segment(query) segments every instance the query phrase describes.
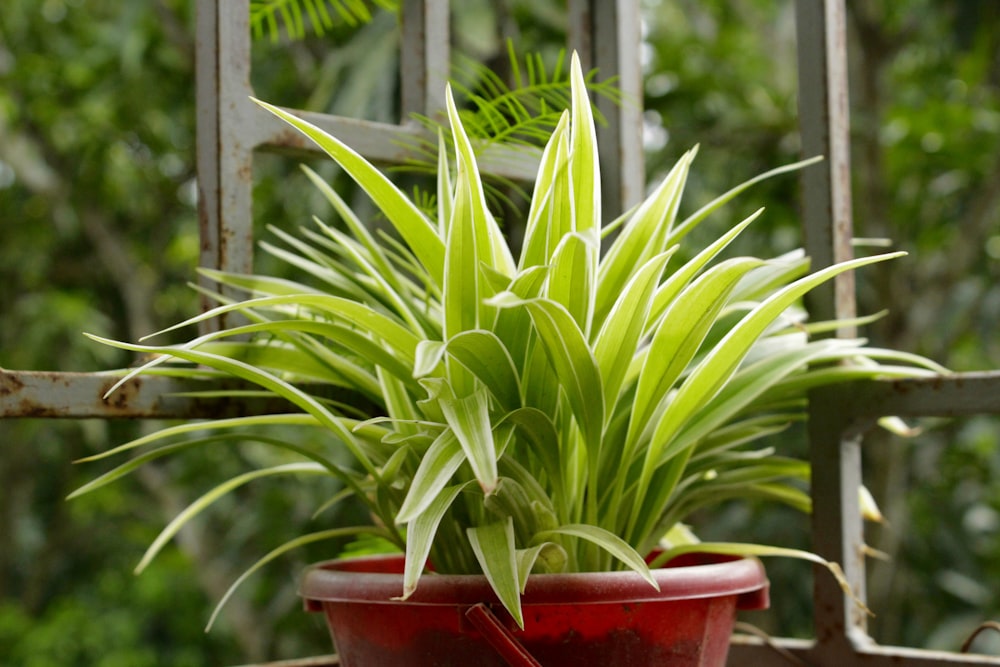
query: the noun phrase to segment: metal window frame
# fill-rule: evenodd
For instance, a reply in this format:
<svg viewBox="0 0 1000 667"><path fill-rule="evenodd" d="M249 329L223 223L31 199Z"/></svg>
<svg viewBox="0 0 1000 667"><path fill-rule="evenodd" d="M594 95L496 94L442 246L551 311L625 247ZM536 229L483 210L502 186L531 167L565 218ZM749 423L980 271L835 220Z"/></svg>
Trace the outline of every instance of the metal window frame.
<svg viewBox="0 0 1000 667"><path fill-rule="evenodd" d="M252 157L257 150L310 151L303 139L251 103L248 0L197 0L197 161L203 266L232 271L252 269ZM927 380L866 382L816 391L811 400L809 433L813 466L828 473L813 479L813 549L822 556L840 563L858 598L865 599L863 539L857 493L861 478L862 435L880 416L906 416L1000 414L1000 372L961 374ZM850 257L852 228L844 0L797 0L800 118L805 155L826 154L827 161L803 175L805 247L818 268ZM270 402L186 398L174 395L191 389L191 382L159 377L135 378L108 400L101 397L116 379L114 374L13 371L0 369L0 417L91 418L190 418L261 413L281 409ZM790 664L790 658L809 665L921 666L1000 665L1000 658L875 645L866 632L866 618L825 571L816 570L814 640L735 638L729 664L765 667ZM402 123L395 125L300 111L292 111L348 141L353 148L370 159L394 163L406 157L399 140L422 131L416 123L406 120L413 111L429 115L443 107L442 93L449 55L449 2L445 0L404 0L402 7ZM642 100L638 0L568 0L568 46L579 51L585 66L599 67L603 76L618 74L624 100ZM640 103L601 107L610 127L600 130L602 173L619 175L605 181L604 198L622 210L641 198L644 192ZM855 307L853 279L848 273L817 292L809 306L819 319L852 316ZM514 177L531 174L531 159L486 158L483 169ZM281 665L334 665L331 658L314 658Z"/></svg>
<svg viewBox="0 0 1000 667"><path fill-rule="evenodd" d="M812 551L841 565L855 596L864 603L866 584L863 529L858 493L862 484L861 457L864 433L881 417L962 416L1000 413L1000 371L948 375L927 380L872 381L825 388L810 395L808 434L812 467L825 473L812 476ZM816 269L850 258L853 226L851 208L846 10L844 0L797 0L796 17L799 69L799 108L803 155L827 155L820 168L803 172L804 243ZM814 568L814 641L779 639L768 641L736 637L728 663L738 666L775 667L793 664L838 667L845 665L943 667L947 665L1000 665L998 657L877 645L867 633L867 615L823 568ZM809 311L818 319L849 318L856 314L853 275L842 274L813 293ZM851 337L851 329L837 334Z"/></svg>

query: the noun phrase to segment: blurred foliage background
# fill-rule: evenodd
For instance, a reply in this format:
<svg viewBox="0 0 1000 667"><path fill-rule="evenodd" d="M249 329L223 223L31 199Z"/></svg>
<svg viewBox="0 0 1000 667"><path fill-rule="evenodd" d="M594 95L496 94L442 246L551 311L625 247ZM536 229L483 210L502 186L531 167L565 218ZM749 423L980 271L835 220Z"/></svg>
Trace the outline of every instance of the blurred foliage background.
<svg viewBox="0 0 1000 667"><path fill-rule="evenodd" d="M188 287L198 255L194 168L194 14L191 0L4 0L0 22L0 367L89 372L132 362L85 340L81 330L130 341L193 313L197 302ZM0 663L20 666L221 665L326 653L330 646L319 620L301 613L293 588L300 566L332 554L308 549L267 568L240 591L210 635L201 631L214 602L245 566L298 531L325 490L274 484L248 488L194 525L140 578L130 573L149 541L179 507L244 466L254 451L206 452L144 469L141 475L70 504L63 498L95 472L71 462L151 428L143 423L11 419L0 421ZM861 311L892 311L866 332L875 342L927 354L958 371L1000 367L1000 3L989 1L875 0L849 3L856 235L891 238L911 256L858 278ZM893 559L871 568L872 633L882 643L955 650L981 619L1000 616L1000 429L996 417L923 424L925 433L910 442L875 435L866 451L866 477L890 522L868 538ZM794 2L769 0L643 0L644 130L648 178L657 179L686 148L701 144L688 195L689 207L761 171L798 158ZM338 15L322 35L254 41L253 81L259 96L278 103L380 120L398 120L397 24L394 13L370 2L372 20L352 24ZM505 70L506 41L553 61L565 40L565 3L554 0L451 3L454 53ZM293 228L323 210L290 159L262 155L255 166L255 223ZM788 177L760 186L715 222L721 228L764 203L769 210L743 249L774 254L798 246L797 183ZM703 535L805 546L808 520L779 511L735 506L698 522ZM797 563L769 562L776 594L773 611L752 620L771 633L809 637L810 569ZM339 187L348 188L326 164L316 163Z"/></svg>

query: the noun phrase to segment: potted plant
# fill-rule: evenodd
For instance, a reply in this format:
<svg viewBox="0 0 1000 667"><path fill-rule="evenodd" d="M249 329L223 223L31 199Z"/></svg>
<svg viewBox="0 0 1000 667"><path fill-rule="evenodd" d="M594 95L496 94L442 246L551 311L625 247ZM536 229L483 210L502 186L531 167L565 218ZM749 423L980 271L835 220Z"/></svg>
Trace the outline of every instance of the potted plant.
<svg viewBox="0 0 1000 667"><path fill-rule="evenodd" d="M224 494L255 478L287 474L319 474L341 480L343 494L361 499L371 514L372 525L332 528L305 535L270 552L236 582L292 547L349 534L369 534L402 554L323 563L307 572L302 589L309 608L326 610L343 665L426 664L723 664L736 606L766 605L766 578L755 555L812 555L753 544L699 544L681 523L694 511L731 498L766 498L809 510L808 465L756 443L804 417L806 395L813 387L863 377L914 377L943 370L915 355L869 347L863 341L812 337L839 323L809 323L797 303L809 290L843 272L897 257L901 252L860 258L812 272L801 252L772 259L740 257L717 259L760 212L721 233L704 247L679 249L692 229L754 181L738 186L682 221L678 216L680 198L695 151L689 151L641 204L603 228L594 122L577 58L571 65L572 100L543 152L525 224L523 247L516 258L487 205L474 151L450 95L447 107L456 165L450 164L441 138L435 212L423 211L378 170L335 138L276 106L259 104L311 138L359 183L396 233L377 237L315 173L306 171L339 213L346 231L320 223L298 237L274 229L288 248L264 247L309 275L313 284L203 270L208 277L248 295L239 301L215 294L221 305L176 327L237 311L243 322L172 346L100 341L154 357L122 378L150 372L239 378L290 402L288 414L174 425L94 458L156 445L78 491L89 492L160 456L266 424L299 425L326 433L326 449L266 438L257 440L294 454L298 460L231 478L196 501L161 533L139 565L142 569L186 521ZM315 392L316 383L348 389L377 411L364 416ZM351 453L352 466L335 454Z"/></svg>

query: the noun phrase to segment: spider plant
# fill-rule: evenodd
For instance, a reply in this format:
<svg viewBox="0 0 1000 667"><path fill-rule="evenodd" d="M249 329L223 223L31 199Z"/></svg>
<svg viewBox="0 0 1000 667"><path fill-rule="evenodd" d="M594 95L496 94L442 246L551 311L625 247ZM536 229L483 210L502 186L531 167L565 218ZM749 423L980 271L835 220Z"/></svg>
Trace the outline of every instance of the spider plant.
<svg viewBox="0 0 1000 667"><path fill-rule="evenodd" d="M798 304L805 293L841 273L900 256L892 253L854 259L813 271L801 252L770 259L722 256L727 246L759 217L759 211L700 247L678 251L691 230L755 181L807 165L809 161L774 170L731 190L686 218L679 217L681 195L696 150L687 152L641 204L603 228L593 114L576 56L571 63L572 100L544 148L525 222L524 247L515 258L487 205L475 155L449 91L447 105L456 165L440 150L436 216L427 215L384 175L336 138L275 106L258 103L309 137L358 182L397 234L375 236L330 187L306 170L343 220L340 229L318 221L297 235L274 229L283 246L264 244L263 249L303 271L308 282L203 270L213 280L246 293L242 301L216 296L221 305L176 327L237 311L246 321L174 346L101 342L155 356L122 378L145 372L238 377L295 406L289 413L177 425L99 455L152 447L78 491L91 491L157 457L208 444L233 432L276 423L319 429L328 436L324 449L258 437L298 459L229 479L197 500L161 532L139 566L144 567L187 520L228 492L254 479L277 475L332 475L345 487L332 502L353 494L367 505L372 525L330 528L301 536L266 555L243 577L292 547L349 534L374 535L406 552L403 599L415 590L428 560L442 573L483 573L514 618L522 624L519 595L531 573L631 569L652 580L646 560L668 540L663 558L690 549L749 554L782 554L787 550L741 544L691 544L681 524L694 511L732 498L766 498L809 510L808 466L758 442L804 417L807 392L814 387L858 378L923 376L944 370L914 355L867 346L864 340L816 337L838 323L809 323ZM318 383L349 389L377 411L366 417L311 390ZM354 466L338 464L342 448L353 456Z"/></svg>

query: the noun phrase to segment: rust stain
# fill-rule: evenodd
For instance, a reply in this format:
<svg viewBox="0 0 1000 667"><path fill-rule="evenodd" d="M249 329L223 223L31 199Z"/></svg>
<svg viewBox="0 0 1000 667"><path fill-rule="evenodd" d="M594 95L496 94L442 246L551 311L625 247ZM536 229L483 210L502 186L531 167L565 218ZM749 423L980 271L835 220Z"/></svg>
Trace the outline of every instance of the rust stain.
<svg viewBox="0 0 1000 667"><path fill-rule="evenodd" d="M28 399L24 399L18 403L18 407L15 415L19 417L30 418L55 417L60 415L54 410L37 404Z"/></svg>
<svg viewBox="0 0 1000 667"><path fill-rule="evenodd" d="M143 382L141 378L136 377L121 385L110 396L104 396L118 380L110 379L98 388L98 398L106 406L116 412L136 414L135 403L139 397Z"/></svg>
<svg viewBox="0 0 1000 667"><path fill-rule="evenodd" d="M20 392L24 387L24 382L14 374L0 369L0 396L9 396Z"/></svg>
<svg viewBox="0 0 1000 667"><path fill-rule="evenodd" d="M295 129L285 129L278 132L270 138L269 143L275 146L300 149L305 149L311 147L313 143L307 141L305 137Z"/></svg>
<svg viewBox="0 0 1000 667"><path fill-rule="evenodd" d="M241 164L236 173L238 180L244 183L250 183L252 180L252 165L248 159Z"/></svg>

